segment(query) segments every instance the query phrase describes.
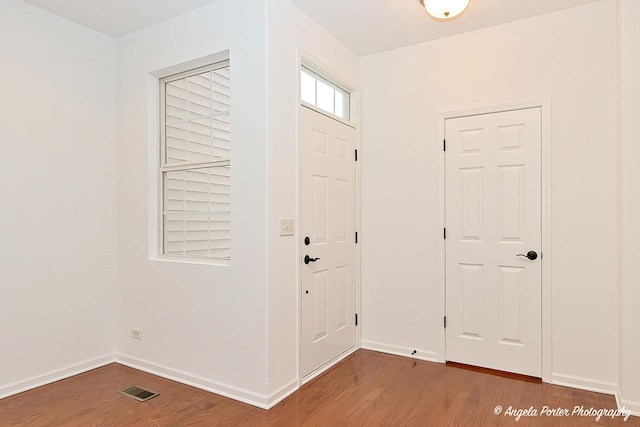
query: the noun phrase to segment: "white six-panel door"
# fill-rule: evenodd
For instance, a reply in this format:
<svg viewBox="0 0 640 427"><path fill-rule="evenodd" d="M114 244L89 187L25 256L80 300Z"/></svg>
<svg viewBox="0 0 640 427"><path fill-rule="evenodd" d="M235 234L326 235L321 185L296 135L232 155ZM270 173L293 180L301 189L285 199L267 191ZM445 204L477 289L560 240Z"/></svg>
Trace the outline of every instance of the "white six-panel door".
<svg viewBox="0 0 640 427"><path fill-rule="evenodd" d="M539 377L542 375L541 354L541 108L519 110L450 119L445 120L446 147L446 360ZM533 261L524 256L530 251L535 251L539 257Z"/></svg>
<svg viewBox="0 0 640 427"><path fill-rule="evenodd" d="M355 316L356 301L355 270L356 266L355 233L355 129L338 121L305 107L300 107L300 157L301 195L300 231L301 247L301 319L300 372L302 377L321 367L356 345ZM304 263L305 255L317 260ZM304 243L307 236L309 243Z"/></svg>

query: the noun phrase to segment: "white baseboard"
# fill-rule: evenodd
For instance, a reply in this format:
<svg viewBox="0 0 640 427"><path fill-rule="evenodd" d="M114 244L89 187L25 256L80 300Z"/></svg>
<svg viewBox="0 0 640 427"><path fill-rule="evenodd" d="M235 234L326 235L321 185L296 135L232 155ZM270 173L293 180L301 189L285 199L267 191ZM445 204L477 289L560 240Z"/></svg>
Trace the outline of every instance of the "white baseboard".
<svg viewBox="0 0 640 427"><path fill-rule="evenodd" d="M268 402L267 409L270 409L292 394L296 392L299 388L299 383L297 377L277 390L269 394L268 398Z"/></svg>
<svg viewBox="0 0 640 427"><path fill-rule="evenodd" d="M292 380L282 387L268 395L245 389L206 378L198 375L164 366L153 362L141 359L117 352L115 361L120 364L181 383L217 394L226 397L264 409L269 409L298 389L298 383L297 379Z"/></svg>
<svg viewBox="0 0 640 427"><path fill-rule="evenodd" d="M389 354L407 357L426 361L438 363L438 356L437 352L425 350L422 350L399 346L370 341L362 340L362 348L364 349L376 351Z"/></svg>
<svg viewBox="0 0 640 427"><path fill-rule="evenodd" d="M640 417L640 402L636 401L624 400L625 399L621 400L619 404L619 408L623 408L631 411L631 415L638 417Z"/></svg>
<svg viewBox="0 0 640 427"><path fill-rule="evenodd" d="M577 376L553 373L551 384L594 392L613 395L616 403L617 409L631 411L631 415L640 416L640 402L625 401L622 397L619 386L615 383ZM604 409L611 409L609 408L601 408Z"/></svg>
<svg viewBox="0 0 640 427"><path fill-rule="evenodd" d="M95 358L89 359L55 370L51 371L16 382L0 386L0 399L23 392L64 379L110 364L115 362L115 354L107 354Z"/></svg>
<svg viewBox="0 0 640 427"><path fill-rule="evenodd" d="M590 378L570 375L556 373L552 373L551 384L589 391L617 396L618 392L618 387L617 383L603 381Z"/></svg>
<svg viewBox="0 0 640 427"><path fill-rule="evenodd" d="M334 366L354 353L358 350L357 345L338 356L334 359L328 362L314 371L310 373L301 379L301 385L305 384L316 378Z"/></svg>
<svg viewBox="0 0 640 427"><path fill-rule="evenodd" d="M20 381L0 386L0 399L20 393L58 381L113 363L117 363L214 393L264 409L269 409L293 393L298 390L298 378L294 379L268 395L258 393L208 379L202 377L123 354L113 353L86 360L55 370Z"/></svg>
<svg viewBox="0 0 640 427"><path fill-rule="evenodd" d="M299 389L298 379L294 379L268 395L258 393L209 379L193 374L163 366L155 363L120 353L116 353L85 360L74 364L20 381L0 386L0 399L26 391L64 379L113 363L117 363L214 393L264 409L269 409L274 406ZM552 384L601 393L614 395L618 409L629 409L634 416L640 416L640 402L623 399L618 385L614 383L583 377L554 373L552 377ZM414 349L370 341L362 341L361 348L390 354L434 362L438 362L437 353L418 349L413 355ZM304 378L302 384L307 383L355 352L358 348L354 347L326 365Z"/></svg>
<svg viewBox="0 0 640 427"><path fill-rule="evenodd" d="M577 376L554 373L551 376L551 384L574 388L581 390L592 391L597 393L610 394L615 398L617 409L631 411L631 415L640 416L640 402L635 402L628 400L624 400L620 391L620 387L615 383ZM604 409L614 409L612 408L601 408Z"/></svg>
<svg viewBox="0 0 640 427"><path fill-rule="evenodd" d="M635 416L640 417L640 402L626 399L623 398L622 392L618 386L616 397L616 401L618 408L623 408L631 411L631 414Z"/></svg>

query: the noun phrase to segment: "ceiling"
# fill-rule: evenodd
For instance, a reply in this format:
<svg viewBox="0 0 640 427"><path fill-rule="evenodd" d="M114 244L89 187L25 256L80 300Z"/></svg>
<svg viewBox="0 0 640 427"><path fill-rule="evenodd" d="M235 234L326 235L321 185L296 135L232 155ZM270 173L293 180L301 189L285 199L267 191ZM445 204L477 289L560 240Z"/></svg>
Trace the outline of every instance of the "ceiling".
<svg viewBox="0 0 640 427"><path fill-rule="evenodd" d="M488 27L593 2L598 0L472 0L466 12L451 22L439 22L429 18L419 0L290 0L356 53L362 56Z"/></svg>
<svg viewBox="0 0 640 427"><path fill-rule="evenodd" d="M601 0L473 0L465 13L451 22L439 22L429 18L418 0L290 0L360 56L366 55L492 26ZM32 4L116 38L208 4L218 0L23 0Z"/></svg>
<svg viewBox="0 0 640 427"><path fill-rule="evenodd" d="M23 0L27 2L115 38L131 33L211 3L218 0Z"/></svg>

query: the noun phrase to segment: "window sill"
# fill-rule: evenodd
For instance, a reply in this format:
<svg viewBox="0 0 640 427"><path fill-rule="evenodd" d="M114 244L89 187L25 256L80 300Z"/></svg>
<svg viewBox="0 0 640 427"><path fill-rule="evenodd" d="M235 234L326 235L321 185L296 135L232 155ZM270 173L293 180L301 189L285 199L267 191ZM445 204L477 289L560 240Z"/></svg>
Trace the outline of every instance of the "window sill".
<svg viewBox="0 0 640 427"><path fill-rule="evenodd" d="M186 264L205 265L223 267L230 267L230 260L214 259L191 258L181 257L159 256L154 257L150 257L149 261L165 262Z"/></svg>

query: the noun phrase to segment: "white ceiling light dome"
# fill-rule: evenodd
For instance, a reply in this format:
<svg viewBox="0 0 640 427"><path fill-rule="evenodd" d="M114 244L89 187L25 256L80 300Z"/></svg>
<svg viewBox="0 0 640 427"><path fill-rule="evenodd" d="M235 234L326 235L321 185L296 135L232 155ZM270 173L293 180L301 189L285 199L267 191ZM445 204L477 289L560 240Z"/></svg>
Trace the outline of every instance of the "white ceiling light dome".
<svg viewBox="0 0 640 427"><path fill-rule="evenodd" d="M471 0L420 0L429 15L438 20L450 20L464 12L467 8Z"/></svg>

